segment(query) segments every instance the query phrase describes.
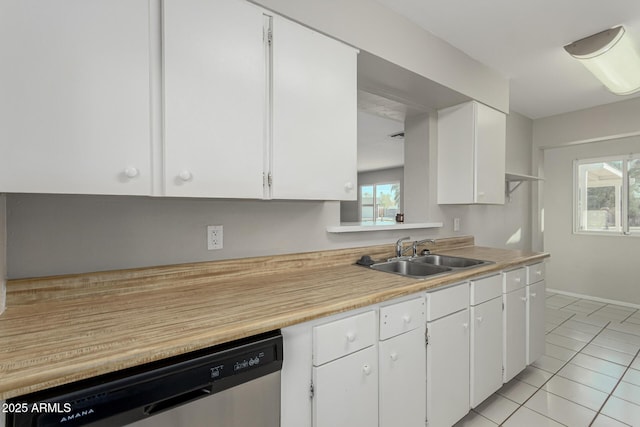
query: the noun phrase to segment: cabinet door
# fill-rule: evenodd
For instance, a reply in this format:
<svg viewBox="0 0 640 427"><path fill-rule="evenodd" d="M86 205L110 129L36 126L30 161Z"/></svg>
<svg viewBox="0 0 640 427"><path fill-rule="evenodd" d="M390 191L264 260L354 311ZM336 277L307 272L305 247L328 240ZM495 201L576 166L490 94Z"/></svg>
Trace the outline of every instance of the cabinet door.
<svg viewBox="0 0 640 427"><path fill-rule="evenodd" d="M273 18L272 77L272 98L273 117L272 166L273 184L271 190L273 198L288 199L356 200L357 140L357 86L356 77L357 51L350 47L278 16Z"/></svg>
<svg viewBox="0 0 640 427"><path fill-rule="evenodd" d="M264 126L265 96L266 91L265 46L263 39L264 18L260 10L242 0L211 1L207 0L165 0L163 4L164 34L164 102L165 124L164 149L164 176L165 194L171 196L255 198L263 197Z"/></svg>
<svg viewBox="0 0 640 427"><path fill-rule="evenodd" d="M427 348L427 418L429 426L451 426L468 413L470 407L469 398L469 309L458 312L427 324L429 340Z"/></svg>
<svg viewBox="0 0 640 427"><path fill-rule="evenodd" d="M534 284L527 286L527 337L526 341L527 347L527 364L531 364L544 354L545 348L545 282L541 281Z"/></svg>
<svg viewBox="0 0 640 427"><path fill-rule="evenodd" d="M475 156L475 203L504 204L505 188L506 122L505 114L484 105L476 103L476 145L474 150Z"/></svg>
<svg viewBox="0 0 640 427"><path fill-rule="evenodd" d="M496 391L502 386L502 298L498 297L471 308L471 322L470 383L470 395L471 407L474 408Z"/></svg>
<svg viewBox="0 0 640 427"><path fill-rule="evenodd" d="M312 409L313 427L374 427L378 425L378 391L377 350L375 346L370 347L318 367L313 368L314 395Z"/></svg>
<svg viewBox="0 0 640 427"><path fill-rule="evenodd" d="M424 326L379 343L379 386L380 390L379 407L380 427L424 427L426 416L426 355L424 331Z"/></svg>
<svg viewBox="0 0 640 427"><path fill-rule="evenodd" d="M521 288L503 295L504 306L503 319L504 336L503 337L503 354L504 372L503 383L508 382L526 367L526 288Z"/></svg>
<svg viewBox="0 0 640 427"><path fill-rule="evenodd" d="M149 195L151 191L149 27L149 6L147 0L60 0L56 1L4 0L0 12L0 50L3 60L0 72L0 192L22 192Z"/></svg>

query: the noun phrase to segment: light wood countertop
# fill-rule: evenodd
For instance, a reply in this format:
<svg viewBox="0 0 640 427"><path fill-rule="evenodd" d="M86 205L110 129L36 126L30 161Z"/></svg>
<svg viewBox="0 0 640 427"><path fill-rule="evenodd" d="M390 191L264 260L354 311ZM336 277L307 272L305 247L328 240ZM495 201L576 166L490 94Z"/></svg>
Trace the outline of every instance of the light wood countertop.
<svg viewBox="0 0 640 427"><path fill-rule="evenodd" d="M392 299L485 274L542 260L549 254L468 246L469 240L453 239L450 246L437 244L435 252L492 261L496 263L424 280L418 280L371 270L352 264L361 254L370 254L377 259L388 255L392 245L342 250L118 271L35 279L12 280L8 283L7 310L0 318L0 400L177 355L218 344Z"/></svg>

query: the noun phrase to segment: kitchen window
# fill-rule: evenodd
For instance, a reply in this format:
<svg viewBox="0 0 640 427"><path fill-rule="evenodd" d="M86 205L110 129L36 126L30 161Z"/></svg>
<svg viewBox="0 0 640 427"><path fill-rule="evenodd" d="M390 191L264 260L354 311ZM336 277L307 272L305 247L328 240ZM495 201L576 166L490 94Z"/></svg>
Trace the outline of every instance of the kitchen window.
<svg viewBox="0 0 640 427"><path fill-rule="evenodd" d="M631 155L579 160L574 161L574 233L613 235L640 235L640 153Z"/></svg>
<svg viewBox="0 0 640 427"><path fill-rule="evenodd" d="M396 213L399 212L400 202L400 182L388 182L386 183L379 183L368 185L361 185L359 189L360 208L359 211L361 222L370 222L374 223L385 222L395 222Z"/></svg>

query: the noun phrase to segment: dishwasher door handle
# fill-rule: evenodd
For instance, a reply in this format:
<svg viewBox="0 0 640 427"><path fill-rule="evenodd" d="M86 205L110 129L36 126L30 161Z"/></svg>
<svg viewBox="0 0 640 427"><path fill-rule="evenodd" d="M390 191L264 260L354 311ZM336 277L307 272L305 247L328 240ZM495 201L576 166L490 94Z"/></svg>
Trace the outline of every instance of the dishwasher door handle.
<svg viewBox="0 0 640 427"><path fill-rule="evenodd" d="M163 411L171 409L202 397L211 394L211 388L201 388L199 389L190 391L177 395L168 398L151 404L144 407L143 411L145 415L150 416Z"/></svg>

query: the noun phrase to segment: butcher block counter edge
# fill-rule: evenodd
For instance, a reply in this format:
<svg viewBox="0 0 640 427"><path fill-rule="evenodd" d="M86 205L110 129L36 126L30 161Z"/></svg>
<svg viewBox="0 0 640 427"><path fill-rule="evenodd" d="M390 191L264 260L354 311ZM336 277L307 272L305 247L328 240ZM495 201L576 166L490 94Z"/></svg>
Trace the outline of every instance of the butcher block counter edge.
<svg viewBox="0 0 640 427"><path fill-rule="evenodd" d="M242 338L374 304L512 268L541 261L550 254L473 246L473 237L439 239L431 248L434 252L491 261L496 263L422 280L418 280L371 270L352 264L362 255L367 254L378 260L392 256L393 245L191 264L9 281L7 296L7 309L0 319L0 399L5 399L159 360Z"/></svg>

